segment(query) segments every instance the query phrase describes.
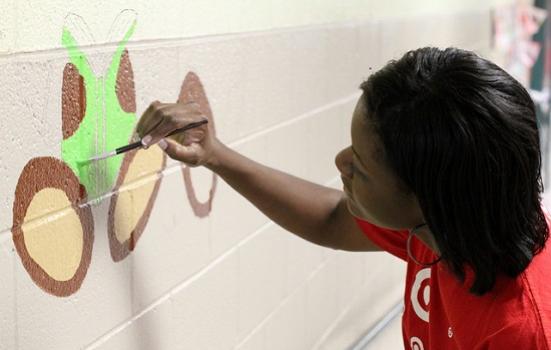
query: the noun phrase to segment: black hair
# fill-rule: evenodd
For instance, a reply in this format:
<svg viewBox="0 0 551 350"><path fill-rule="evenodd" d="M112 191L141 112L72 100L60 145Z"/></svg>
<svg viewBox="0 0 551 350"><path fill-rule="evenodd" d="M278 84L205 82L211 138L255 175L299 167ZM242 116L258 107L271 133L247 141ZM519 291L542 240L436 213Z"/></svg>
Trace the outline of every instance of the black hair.
<svg viewBox="0 0 551 350"><path fill-rule="evenodd" d="M533 257L542 250L549 235L545 217L540 203L542 190L540 143L534 103L525 88L516 80L495 64L469 51L453 48L442 49L426 47L407 52L402 58L390 62L361 85L369 119L380 137L384 159L400 180L418 199L421 209L438 246L442 260L461 282L465 280L465 263L472 268L475 278L469 292L481 296L494 288L498 274L515 277L527 268Z"/></svg>

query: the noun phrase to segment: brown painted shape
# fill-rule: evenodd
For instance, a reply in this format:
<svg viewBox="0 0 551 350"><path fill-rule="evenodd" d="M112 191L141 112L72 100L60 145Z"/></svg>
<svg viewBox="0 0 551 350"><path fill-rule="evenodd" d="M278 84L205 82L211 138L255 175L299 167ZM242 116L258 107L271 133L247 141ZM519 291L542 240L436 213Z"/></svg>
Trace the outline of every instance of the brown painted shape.
<svg viewBox="0 0 551 350"><path fill-rule="evenodd" d="M15 246L25 268L34 282L45 291L54 295L62 297L71 295L79 289L86 275L91 259L94 227L92 213L89 206L78 206L86 201L86 191L72 171L64 162L52 157L40 157L31 159L24 168L17 183L13 208L13 218L12 233ZM72 209L76 212L81 222L83 234L83 248L80 264L72 278L66 281L59 281L50 277L46 271L32 259L25 245L24 234L22 227L27 210L36 194L44 188L55 188L64 191L72 205Z"/></svg>
<svg viewBox="0 0 551 350"><path fill-rule="evenodd" d="M117 181L114 188L115 193L111 199L108 215L108 232L110 251L112 259L116 262L123 260L126 257L133 251L146 226L159 190L161 180L161 176L155 183L154 188L143 213L137 223L128 240L122 243L118 240L115 230L115 210L119 194L117 191L124 182L125 177L133 160L140 149L138 149L127 152L124 157ZM162 170L166 165L166 154L163 153Z"/></svg>
<svg viewBox="0 0 551 350"><path fill-rule="evenodd" d="M185 103L194 102L198 104L202 113L209 121L208 126L213 134L215 134L215 129L212 111L202 84L198 76L193 72L189 72L186 76L182 85L178 100L179 103ZM212 211L212 202L215 194L217 182L217 176L214 172L212 175L212 184L209 193L209 198L206 202L202 203L197 199L191 177L191 171L189 166L183 166L183 174L188 200L196 216L201 217L207 216Z"/></svg>
<svg viewBox="0 0 551 350"><path fill-rule="evenodd" d="M132 67L128 51L125 49L123 52L120 63L119 69L117 73L116 85L115 87L116 93L119 103L124 111L128 113L136 113L136 101L134 80L134 76Z"/></svg>
<svg viewBox="0 0 551 350"><path fill-rule="evenodd" d="M62 92L62 129L63 139L66 139L72 136L77 130L85 115L86 107L86 94L84 82L84 78L80 74L76 66L71 63L66 63L63 73Z"/></svg>

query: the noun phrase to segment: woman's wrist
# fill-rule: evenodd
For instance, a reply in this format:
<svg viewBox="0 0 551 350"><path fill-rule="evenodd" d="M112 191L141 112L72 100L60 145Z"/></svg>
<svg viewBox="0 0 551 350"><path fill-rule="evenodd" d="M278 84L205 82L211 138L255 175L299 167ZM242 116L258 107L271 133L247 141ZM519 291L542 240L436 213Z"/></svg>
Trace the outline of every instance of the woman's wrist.
<svg viewBox="0 0 551 350"><path fill-rule="evenodd" d="M229 150L222 142L215 138L212 143L210 155L209 155L204 164L205 167L212 171L216 173L221 168L222 164L221 158L223 158L223 154Z"/></svg>

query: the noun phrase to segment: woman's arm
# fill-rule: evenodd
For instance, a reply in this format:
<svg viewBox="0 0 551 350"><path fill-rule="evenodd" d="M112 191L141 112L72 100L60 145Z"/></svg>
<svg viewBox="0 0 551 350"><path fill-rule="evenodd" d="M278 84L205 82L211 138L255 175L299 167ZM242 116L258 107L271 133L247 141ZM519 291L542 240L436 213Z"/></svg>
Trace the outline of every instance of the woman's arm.
<svg viewBox="0 0 551 350"><path fill-rule="evenodd" d="M155 101L143 115L138 124L137 131L146 140L148 145L158 142L169 156L192 166L203 165L219 175L231 186L271 219L287 230L313 243L335 249L362 251L380 250L361 231L348 211L343 192L315 184L258 163L232 150L215 138L209 124L163 139L163 136L176 129L205 118L195 104L163 104Z"/></svg>
<svg viewBox="0 0 551 350"><path fill-rule="evenodd" d="M313 243L335 249L358 250L379 250L359 229L347 209L343 192L307 181L255 162L219 143L215 151L216 157L205 166L220 175L225 181L271 219L287 230Z"/></svg>

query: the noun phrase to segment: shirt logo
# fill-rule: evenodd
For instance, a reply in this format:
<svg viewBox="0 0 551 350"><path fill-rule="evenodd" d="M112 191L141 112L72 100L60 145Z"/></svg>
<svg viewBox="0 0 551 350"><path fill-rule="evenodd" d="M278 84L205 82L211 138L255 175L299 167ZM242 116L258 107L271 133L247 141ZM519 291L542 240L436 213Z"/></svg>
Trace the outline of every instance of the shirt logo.
<svg viewBox="0 0 551 350"><path fill-rule="evenodd" d="M410 344L411 350L424 350L424 346L422 340L417 337L411 337L410 342Z"/></svg>
<svg viewBox="0 0 551 350"><path fill-rule="evenodd" d="M418 317L424 321L428 323L429 321L429 312L428 305L430 301L430 284L431 268L426 268L419 271L416 275L415 280L412 286L411 293L410 297L413 309Z"/></svg>

